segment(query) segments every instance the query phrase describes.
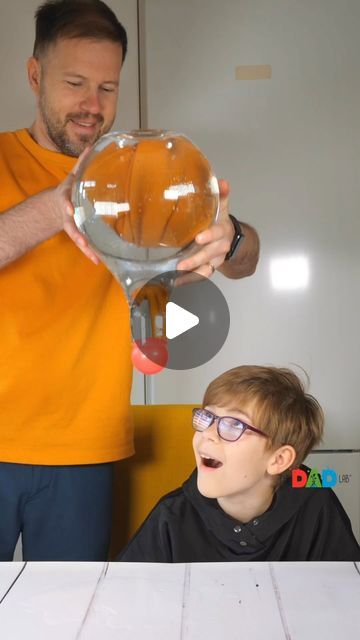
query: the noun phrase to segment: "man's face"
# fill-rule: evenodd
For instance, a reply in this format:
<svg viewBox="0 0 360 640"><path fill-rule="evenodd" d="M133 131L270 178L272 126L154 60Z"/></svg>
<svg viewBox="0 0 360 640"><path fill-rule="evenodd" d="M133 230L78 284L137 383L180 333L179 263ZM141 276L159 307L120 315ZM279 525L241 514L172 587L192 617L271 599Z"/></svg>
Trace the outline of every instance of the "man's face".
<svg viewBox="0 0 360 640"><path fill-rule="evenodd" d="M262 491L265 486L269 489L270 483L270 477L267 473L268 464L273 453L266 448L267 442L266 438L247 429L236 442L228 442L221 439L217 432L217 425L214 423L202 432L196 432L193 438L193 445L198 471L198 488L201 494L210 498L222 499L222 501L249 498ZM218 416L231 416L257 428L261 429L261 425L253 425L249 410L239 411L216 406L208 406L207 409Z"/></svg>
<svg viewBox="0 0 360 640"><path fill-rule="evenodd" d="M122 61L122 49L120 44L107 40L77 39L60 39L46 51L39 61L32 59L29 64L33 64L33 71L38 73L38 85L31 84L38 96L38 108L37 117L34 127L37 142L46 148L58 151L76 157L89 145L93 144L100 136L109 131L115 119L119 86L119 79Z"/></svg>

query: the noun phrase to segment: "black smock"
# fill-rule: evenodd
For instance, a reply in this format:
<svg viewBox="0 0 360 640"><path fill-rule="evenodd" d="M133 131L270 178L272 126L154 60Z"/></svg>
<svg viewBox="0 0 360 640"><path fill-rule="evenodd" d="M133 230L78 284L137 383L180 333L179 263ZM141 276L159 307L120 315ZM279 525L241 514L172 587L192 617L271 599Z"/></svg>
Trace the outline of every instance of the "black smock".
<svg viewBox="0 0 360 640"><path fill-rule="evenodd" d="M293 488L288 480L277 489L271 506L266 512L245 524L234 519L222 510L216 500L202 496L197 488L197 469L182 486L161 499L134 536L117 558L121 561L134 562L162 562L166 563L181 562L271 561L360 561L360 548L352 532L350 521L340 502L332 490L327 488Z"/></svg>

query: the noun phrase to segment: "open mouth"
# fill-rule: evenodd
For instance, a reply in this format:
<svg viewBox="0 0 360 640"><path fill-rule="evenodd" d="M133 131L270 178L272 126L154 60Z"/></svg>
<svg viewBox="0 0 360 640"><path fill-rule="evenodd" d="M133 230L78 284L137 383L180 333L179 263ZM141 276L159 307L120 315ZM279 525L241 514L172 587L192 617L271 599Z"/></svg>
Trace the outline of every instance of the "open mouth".
<svg viewBox="0 0 360 640"><path fill-rule="evenodd" d="M217 469L221 467L223 465L220 461L210 457L200 454L200 457L202 465L208 468Z"/></svg>

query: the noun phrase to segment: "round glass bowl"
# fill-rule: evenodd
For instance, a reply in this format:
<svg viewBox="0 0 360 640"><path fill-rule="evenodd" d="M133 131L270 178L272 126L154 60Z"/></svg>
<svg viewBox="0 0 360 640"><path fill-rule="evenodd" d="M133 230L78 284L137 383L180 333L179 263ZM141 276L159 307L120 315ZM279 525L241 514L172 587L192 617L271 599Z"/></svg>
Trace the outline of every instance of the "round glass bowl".
<svg viewBox="0 0 360 640"><path fill-rule="evenodd" d="M136 130L128 132L114 132L101 137L80 167L73 191L72 197L75 208L75 222L97 251L111 258L140 262L157 262L178 256L179 260L191 251L193 240L197 234L208 227L216 220L219 203L218 183L207 159L196 145L182 134L161 130Z"/></svg>

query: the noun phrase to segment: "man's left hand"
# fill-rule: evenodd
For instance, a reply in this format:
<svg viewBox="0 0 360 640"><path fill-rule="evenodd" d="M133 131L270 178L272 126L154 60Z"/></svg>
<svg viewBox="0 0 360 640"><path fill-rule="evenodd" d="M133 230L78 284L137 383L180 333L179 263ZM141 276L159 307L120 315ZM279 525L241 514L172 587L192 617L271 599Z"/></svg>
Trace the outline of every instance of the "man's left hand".
<svg viewBox="0 0 360 640"><path fill-rule="evenodd" d="M210 277L217 268L226 276L230 278L240 278L250 275L255 271L259 256L259 240L256 230L245 223L241 223L245 236L235 256L225 263L225 258L230 248L234 235L234 227L229 216L229 196L230 190L229 183L225 180L219 180L220 200L219 216L217 222L196 236L195 241L200 248L193 256L179 262L177 266L179 270L193 271L204 277Z"/></svg>
<svg viewBox="0 0 360 640"><path fill-rule="evenodd" d="M176 267L180 270L195 271L199 274L205 277L210 277L216 269L222 265L229 250L234 234L234 227L229 217L228 204L230 190L228 182L224 180L219 180L220 198L220 203L218 221L196 236L195 241L201 249L192 256L180 262Z"/></svg>

